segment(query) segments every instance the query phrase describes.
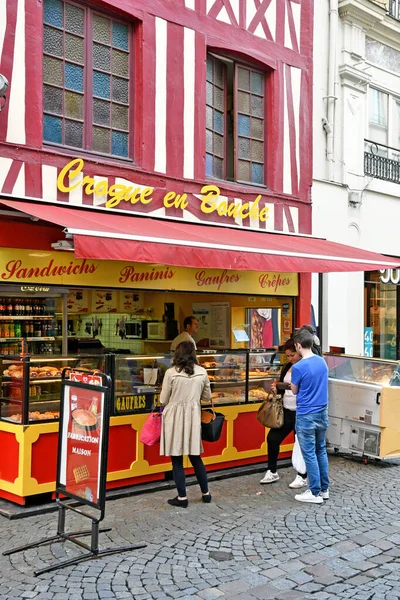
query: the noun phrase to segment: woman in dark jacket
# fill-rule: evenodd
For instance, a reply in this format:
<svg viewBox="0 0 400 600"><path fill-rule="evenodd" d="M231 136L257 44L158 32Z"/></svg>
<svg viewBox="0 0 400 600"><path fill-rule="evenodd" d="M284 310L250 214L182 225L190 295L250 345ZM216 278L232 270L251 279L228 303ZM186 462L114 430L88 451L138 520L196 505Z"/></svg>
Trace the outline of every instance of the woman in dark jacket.
<svg viewBox="0 0 400 600"><path fill-rule="evenodd" d="M281 443L291 432L295 430L296 410L296 397L292 392L290 387L291 379L291 366L302 358L297 352L292 337L284 343L284 351L288 359L281 372L279 382L273 382L271 386L273 392L283 393L284 421L282 428L270 429L267 436L268 456L268 469L260 483L265 484L272 483L279 480L279 476L277 472L277 462ZM300 488L307 485L307 474L302 474L298 473L292 483L288 486L292 488Z"/></svg>

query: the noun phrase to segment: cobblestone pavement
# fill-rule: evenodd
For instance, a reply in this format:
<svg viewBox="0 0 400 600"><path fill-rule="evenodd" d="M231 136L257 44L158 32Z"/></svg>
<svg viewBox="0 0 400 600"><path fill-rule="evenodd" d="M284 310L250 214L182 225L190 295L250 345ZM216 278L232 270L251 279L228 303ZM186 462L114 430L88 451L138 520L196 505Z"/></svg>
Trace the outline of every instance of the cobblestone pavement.
<svg viewBox="0 0 400 600"><path fill-rule="evenodd" d="M86 600L133 598L137 600L176 598L211 600L215 599L244 600L278 598L282 600L348 598L356 600L400 598L400 465L376 464L366 465L339 457L331 457L331 499L322 505L306 505L294 501L294 492L287 487L293 476L293 469L281 469L281 481L267 486L259 485L260 473L211 483L213 502L208 505L201 503L198 486L187 488L190 502L188 509L169 507L166 503L172 491L164 491L107 502L104 526L113 527L112 532L100 534L101 547L146 541L148 545L144 549L104 557L35 577L32 571L77 554L81 551L69 542L52 544L6 557L0 555L0 599L19 598ZM0 542L3 550L55 534L57 516L53 513L14 521L0 517ZM74 530L88 528L81 515L67 515L67 523Z"/></svg>

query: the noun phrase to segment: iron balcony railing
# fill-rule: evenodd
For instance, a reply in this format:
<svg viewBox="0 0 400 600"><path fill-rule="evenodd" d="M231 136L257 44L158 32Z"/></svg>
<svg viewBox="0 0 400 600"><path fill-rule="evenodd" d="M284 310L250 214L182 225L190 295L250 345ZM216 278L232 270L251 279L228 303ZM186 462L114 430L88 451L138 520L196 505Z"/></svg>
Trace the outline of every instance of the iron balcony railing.
<svg viewBox="0 0 400 600"><path fill-rule="evenodd" d="M388 14L394 18L398 20L400 20L400 0L389 0L388 5Z"/></svg>
<svg viewBox="0 0 400 600"><path fill-rule="evenodd" d="M394 148L377 143L370 140L365 140L364 159L364 173L375 178L396 183L400 183L400 149Z"/></svg>

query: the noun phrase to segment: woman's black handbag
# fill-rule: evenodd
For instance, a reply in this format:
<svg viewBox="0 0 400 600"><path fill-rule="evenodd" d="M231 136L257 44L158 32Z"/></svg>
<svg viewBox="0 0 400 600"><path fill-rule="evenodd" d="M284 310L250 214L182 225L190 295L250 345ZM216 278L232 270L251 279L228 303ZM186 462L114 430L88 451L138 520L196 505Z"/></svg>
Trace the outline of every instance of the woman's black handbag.
<svg viewBox="0 0 400 600"><path fill-rule="evenodd" d="M221 413L216 413L214 409L213 402L211 410L201 410L201 437L203 441L214 442L219 440L220 438L225 418L225 415Z"/></svg>

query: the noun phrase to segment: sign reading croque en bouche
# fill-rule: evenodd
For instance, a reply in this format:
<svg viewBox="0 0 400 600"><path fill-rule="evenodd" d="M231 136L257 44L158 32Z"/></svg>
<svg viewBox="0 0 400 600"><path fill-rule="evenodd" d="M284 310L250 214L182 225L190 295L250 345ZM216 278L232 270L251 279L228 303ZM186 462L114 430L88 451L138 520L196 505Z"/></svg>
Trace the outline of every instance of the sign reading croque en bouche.
<svg viewBox="0 0 400 600"><path fill-rule="evenodd" d="M72 192L80 187L85 194L108 198L103 205L107 208L117 208L124 204L147 206L154 202L154 194L161 191L154 188L133 184L127 181L109 184L108 179L83 175L84 161L80 158L74 158L60 172L57 179L57 187L59 191L66 193ZM193 194L200 202L200 211L204 214L210 214L214 213L221 217L230 217L234 219L255 219L264 223L270 219L270 205L261 206L262 196L258 194L252 201L246 202L225 199L221 195L220 189L215 185L204 185L200 191L200 195ZM184 210L188 209L191 197L186 193L179 194L172 190L162 192L162 203L165 208L174 208Z"/></svg>

